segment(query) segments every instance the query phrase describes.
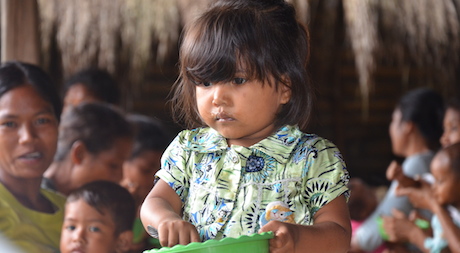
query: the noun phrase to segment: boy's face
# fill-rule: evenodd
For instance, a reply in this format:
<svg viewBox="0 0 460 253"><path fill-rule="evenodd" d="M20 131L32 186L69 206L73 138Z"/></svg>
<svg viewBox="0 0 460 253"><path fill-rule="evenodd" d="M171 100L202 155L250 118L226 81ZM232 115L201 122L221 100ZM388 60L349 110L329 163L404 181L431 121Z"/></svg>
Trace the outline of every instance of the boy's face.
<svg viewBox="0 0 460 253"><path fill-rule="evenodd" d="M62 231L60 245L61 253L110 253L115 252L118 239L115 232L116 230L116 226L110 214L106 213L104 215L100 213L94 208L89 205L83 200L79 198L79 200L72 202L66 204L65 211L65 216Z"/></svg>

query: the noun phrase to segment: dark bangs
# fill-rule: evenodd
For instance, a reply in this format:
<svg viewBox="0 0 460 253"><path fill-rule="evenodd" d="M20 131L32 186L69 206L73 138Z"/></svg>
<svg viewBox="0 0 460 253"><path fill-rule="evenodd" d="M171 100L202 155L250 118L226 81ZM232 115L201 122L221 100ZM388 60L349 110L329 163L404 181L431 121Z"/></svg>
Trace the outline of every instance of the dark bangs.
<svg viewBox="0 0 460 253"><path fill-rule="evenodd" d="M181 50L181 62L182 73L186 73L185 79L193 84L194 81L221 82L231 81L238 70L242 70L246 72L248 78L254 78L260 80L267 80L268 72L263 64L261 45L257 40L257 32L253 26L247 25L257 23L255 14L252 10L246 9L238 9L240 15L235 15L235 10L223 7L223 9L214 9L201 16L193 25L188 28L188 36L183 42L183 46ZM239 66L244 66L244 69L237 69Z"/></svg>

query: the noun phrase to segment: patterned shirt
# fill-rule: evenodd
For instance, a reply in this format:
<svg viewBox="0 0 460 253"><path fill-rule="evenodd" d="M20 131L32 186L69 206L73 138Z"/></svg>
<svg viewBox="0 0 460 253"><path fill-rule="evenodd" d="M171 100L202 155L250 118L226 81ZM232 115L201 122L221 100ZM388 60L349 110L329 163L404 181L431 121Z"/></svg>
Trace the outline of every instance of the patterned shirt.
<svg viewBox="0 0 460 253"><path fill-rule="evenodd" d="M260 229L259 221L269 202L280 201L285 203L294 214L294 219L297 224L310 225L314 223L313 218L317 210L342 194L349 198L347 185L349 176L341 155L336 146L327 140L312 134L303 133L295 126L284 126L268 137L250 147L233 145L228 147L226 139L212 128L202 128L182 131L169 146L162 157L162 168L156 175L171 186L183 201L183 219L195 225L203 241L214 238L235 237L256 233Z"/></svg>

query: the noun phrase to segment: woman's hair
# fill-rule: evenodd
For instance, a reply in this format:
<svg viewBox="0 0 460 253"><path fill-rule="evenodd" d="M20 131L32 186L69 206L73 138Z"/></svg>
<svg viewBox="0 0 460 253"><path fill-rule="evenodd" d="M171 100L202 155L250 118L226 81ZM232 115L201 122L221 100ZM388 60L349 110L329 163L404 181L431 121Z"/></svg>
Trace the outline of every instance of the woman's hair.
<svg viewBox="0 0 460 253"><path fill-rule="evenodd" d="M204 125L199 115L196 104L195 83L203 81L212 82L228 82L234 78L239 66L244 66L250 78L265 82L279 89L281 84L291 88L291 100L280 109L274 124L280 126L286 124L298 124L303 130L309 122L314 97L314 93L307 69L309 57L309 36L307 28L297 21L295 9L292 5L281 0L262 1L252 0L221 0L216 3L208 10L185 28L180 49L180 76L174 85L171 102L173 111L173 118L180 123L184 123L187 128L195 127Z"/></svg>
<svg viewBox="0 0 460 253"><path fill-rule="evenodd" d="M82 141L89 152L93 154L97 154L101 152L112 148L115 141L121 138L133 138L133 133L131 125L126 119L124 115L114 106L102 102L100 103L83 103L70 108L63 115L59 131L58 146L55 158L57 162L65 159L75 141Z"/></svg>
<svg viewBox="0 0 460 253"><path fill-rule="evenodd" d="M131 230L136 216L136 206L133 198L127 189L114 182L99 180L101 181L94 181L86 184L73 191L67 198L66 202L71 203L80 200L82 200L92 207L96 209L100 214L105 215L109 214L115 223L116 229L115 233L118 235L124 231Z"/></svg>
<svg viewBox="0 0 460 253"><path fill-rule="evenodd" d="M449 100L447 103L446 107L449 108L453 109L459 113L460 113L460 98L456 97L454 97L450 99Z"/></svg>
<svg viewBox="0 0 460 253"><path fill-rule="evenodd" d="M60 120L60 117L62 109L62 104L56 86L47 73L37 66L31 64L15 61L9 61L0 65L0 97L12 89L25 85L32 86L44 100L50 103L52 107L57 120Z"/></svg>
<svg viewBox="0 0 460 253"><path fill-rule="evenodd" d="M73 85L78 84L84 85L92 94L102 102L105 102L110 104L119 105L121 98L120 89L117 82L115 80L107 71L101 69L95 68L88 68L80 71L71 76L65 83L64 95Z"/></svg>
<svg viewBox="0 0 460 253"><path fill-rule="evenodd" d="M144 115L136 114L131 114L127 116L127 120L133 125L134 135L134 144L130 159L134 159L144 151L154 151L163 152L172 140L172 136L169 132L164 126L161 122L155 119Z"/></svg>
<svg viewBox="0 0 460 253"><path fill-rule="evenodd" d="M442 96L430 88L419 88L409 92L401 98L397 106L400 110L402 115L402 121L408 121L413 122L420 132L430 149L435 150L440 146L439 141L443 131L444 104Z"/></svg>

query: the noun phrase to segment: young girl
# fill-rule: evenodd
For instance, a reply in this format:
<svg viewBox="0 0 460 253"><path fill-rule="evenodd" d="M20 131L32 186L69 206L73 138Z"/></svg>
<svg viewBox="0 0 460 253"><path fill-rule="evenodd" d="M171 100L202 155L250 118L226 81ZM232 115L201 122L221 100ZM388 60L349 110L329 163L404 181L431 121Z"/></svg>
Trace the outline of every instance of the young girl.
<svg viewBox="0 0 460 253"><path fill-rule="evenodd" d="M395 210L394 217L385 217L384 227L389 236L389 241L400 242L411 242L424 252L437 253L444 252L448 248L452 252L460 252L460 194L458 194L458 186L460 183L460 142L446 147L437 153L431 164L431 171L434 181L431 185L421 180L413 182L406 186L398 188L397 195L407 195L411 201L415 206L429 210L434 214L430 224L433 230L433 235L428 235L420 228L406 218L404 214ZM402 182L407 182L411 179L405 178Z"/></svg>
<svg viewBox="0 0 460 253"><path fill-rule="evenodd" d="M32 253L55 252L59 251L59 241L63 217L65 199L62 195L40 188L43 174L51 163L56 150L59 120L62 106L56 88L47 74L36 66L19 62L8 62L0 65L0 225L0 234L18 246L25 252ZM7 252L2 248L1 252Z"/></svg>
<svg viewBox="0 0 460 253"><path fill-rule="evenodd" d="M156 174L160 179L146 198L141 209L141 219L147 230L151 226L157 229L160 242L163 246L252 234L258 232L273 231L275 236L270 242L270 252L300 252L307 249L311 252L347 252L350 240L350 220L346 202L348 195L348 173L341 155L336 147L328 141L315 135L301 132L307 125L313 97L311 84L308 79L307 68L309 43L307 31L296 19L293 6L281 0L264 1L248 0L219 1L195 21L186 28L180 52L181 67L179 80L176 84L173 102L178 118L185 120L189 127L204 126L181 132L170 145L163 155L161 170Z"/></svg>

